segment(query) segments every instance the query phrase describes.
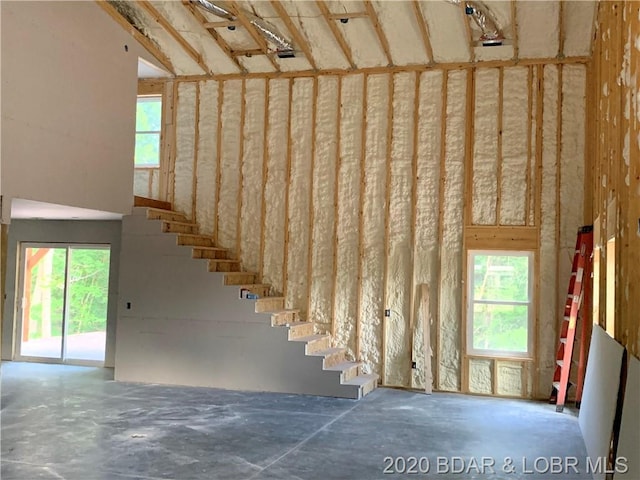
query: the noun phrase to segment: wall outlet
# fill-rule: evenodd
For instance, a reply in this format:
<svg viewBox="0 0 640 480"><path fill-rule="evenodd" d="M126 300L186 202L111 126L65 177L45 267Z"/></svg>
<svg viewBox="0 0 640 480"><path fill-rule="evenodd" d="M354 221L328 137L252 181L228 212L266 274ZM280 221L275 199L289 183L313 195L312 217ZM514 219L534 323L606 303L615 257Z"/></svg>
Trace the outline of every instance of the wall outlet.
<svg viewBox="0 0 640 480"><path fill-rule="evenodd" d="M384 313L385 317L390 317L391 315L391 310L389 309L385 309Z"/></svg>
<svg viewBox="0 0 640 480"><path fill-rule="evenodd" d="M416 369L417 367L417 365L415 361L412 361L412 369Z"/></svg>

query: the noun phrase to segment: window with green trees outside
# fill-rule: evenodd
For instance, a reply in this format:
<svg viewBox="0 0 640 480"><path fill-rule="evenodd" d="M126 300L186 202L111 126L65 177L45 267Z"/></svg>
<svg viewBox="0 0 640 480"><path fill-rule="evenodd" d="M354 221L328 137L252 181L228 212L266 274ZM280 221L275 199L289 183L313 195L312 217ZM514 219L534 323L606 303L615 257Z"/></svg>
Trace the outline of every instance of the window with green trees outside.
<svg viewBox="0 0 640 480"><path fill-rule="evenodd" d="M468 251L468 274L467 351L472 354L511 357L529 357L531 353L532 323L533 313L532 303L533 295L533 252L489 251Z"/></svg>
<svg viewBox="0 0 640 480"><path fill-rule="evenodd" d="M160 153L161 119L162 109L162 96L139 96L137 101L136 122L135 167L159 167Z"/></svg>

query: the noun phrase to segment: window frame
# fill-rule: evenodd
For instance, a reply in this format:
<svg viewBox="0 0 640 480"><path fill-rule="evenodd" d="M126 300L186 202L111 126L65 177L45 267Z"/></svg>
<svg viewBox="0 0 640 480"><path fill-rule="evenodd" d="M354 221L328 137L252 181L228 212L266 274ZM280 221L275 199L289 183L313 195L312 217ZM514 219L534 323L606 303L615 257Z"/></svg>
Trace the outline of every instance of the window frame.
<svg viewBox="0 0 640 480"><path fill-rule="evenodd" d="M466 350L468 355L506 359L515 359L522 360L533 359L534 354L533 350L535 321L535 250L504 250L482 249L468 249L467 254L467 287L466 324ZM525 352L473 348L474 314L474 307L476 303L494 305L512 305L527 306L527 351ZM475 255L506 256L528 257L528 302L516 301L484 300L476 301L474 297L474 288L475 284L474 277Z"/></svg>
<svg viewBox="0 0 640 480"><path fill-rule="evenodd" d="M147 94L138 94L136 100L136 125L135 136L136 140L134 143L134 169L142 170L159 169L161 164L163 145L162 147L163 112L164 96L160 93L151 93ZM159 130L143 130L141 131L137 130L137 108L138 104L141 100L146 101L159 100L161 108L160 117L160 126ZM158 135L158 158L156 163L152 164L143 164L139 165L135 163L135 151L137 144L137 135Z"/></svg>

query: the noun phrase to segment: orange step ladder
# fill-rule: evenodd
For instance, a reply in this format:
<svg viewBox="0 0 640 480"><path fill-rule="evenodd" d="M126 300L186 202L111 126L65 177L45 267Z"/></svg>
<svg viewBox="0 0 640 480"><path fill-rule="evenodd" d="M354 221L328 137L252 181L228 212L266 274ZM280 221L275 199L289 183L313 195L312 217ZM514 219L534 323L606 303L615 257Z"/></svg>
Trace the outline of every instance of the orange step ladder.
<svg viewBox="0 0 640 480"><path fill-rule="evenodd" d="M584 307L591 304L591 284L593 237L593 226L583 226L578 231L576 246L562 324L556 358L556 366L554 374L550 403L555 403L557 412L563 411L569 387L573 353L577 329L580 325L580 330L578 339L580 352L576 362L578 367L576 386L576 407L580 406L586 363L586 351L590 322L578 321L585 318L588 308Z"/></svg>

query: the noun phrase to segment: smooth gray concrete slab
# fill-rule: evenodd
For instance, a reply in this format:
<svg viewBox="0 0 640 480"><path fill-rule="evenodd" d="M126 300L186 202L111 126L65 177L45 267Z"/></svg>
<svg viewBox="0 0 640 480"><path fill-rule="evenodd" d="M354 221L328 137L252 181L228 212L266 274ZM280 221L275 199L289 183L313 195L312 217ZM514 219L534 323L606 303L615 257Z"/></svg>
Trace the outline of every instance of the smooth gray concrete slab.
<svg viewBox="0 0 640 480"><path fill-rule="evenodd" d="M261 393L114 382L111 369L18 363L2 364L1 480L57 479L76 480L139 480L159 479L198 480L335 479L364 480L389 478L496 479L591 479L586 470L586 452L575 414L566 408L563 414L555 413L555 406L544 403L438 393L430 395L381 388L359 401L344 399L270 393ZM562 472L554 475L548 464L560 458ZM503 471L507 456L513 460L514 472ZM577 474L570 466L577 461Z"/></svg>

